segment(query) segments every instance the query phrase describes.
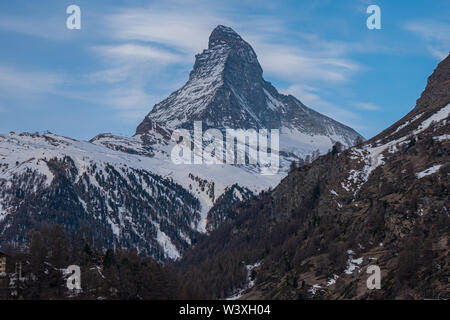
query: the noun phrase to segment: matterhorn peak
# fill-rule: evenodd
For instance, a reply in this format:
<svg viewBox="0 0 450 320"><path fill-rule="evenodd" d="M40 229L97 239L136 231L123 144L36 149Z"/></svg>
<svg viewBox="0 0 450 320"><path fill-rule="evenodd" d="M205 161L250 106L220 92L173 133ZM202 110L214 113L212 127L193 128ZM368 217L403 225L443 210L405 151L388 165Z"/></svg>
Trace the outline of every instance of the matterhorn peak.
<svg viewBox="0 0 450 320"><path fill-rule="evenodd" d="M212 32L209 39L209 49L211 49L218 45L224 44L233 45L239 45L248 44L242 39L240 35L235 32L232 28L221 25L218 25Z"/></svg>
<svg viewBox="0 0 450 320"><path fill-rule="evenodd" d="M235 62L239 62L250 64L254 66L262 75L262 70L257 59L257 56L250 44L245 41L242 37L231 28L223 25L218 25L212 32L210 36L209 41L208 50L205 50L204 53L209 53L217 51L227 52L227 57L234 57Z"/></svg>
<svg viewBox="0 0 450 320"><path fill-rule="evenodd" d="M279 129L286 138L281 143L281 149L285 148L289 154L295 153L295 157L303 157L318 149L324 154L337 140L346 146L351 146L359 135L354 130L308 108L294 97L281 94L268 82L264 80L262 68L251 45L230 27L219 25L211 32L208 48L196 56L196 60L187 83L164 100L156 105L139 126L136 133L145 135L152 132L151 123L158 123L170 129L184 128L191 130L195 121L202 121L205 127L214 128L221 130L232 129Z"/></svg>

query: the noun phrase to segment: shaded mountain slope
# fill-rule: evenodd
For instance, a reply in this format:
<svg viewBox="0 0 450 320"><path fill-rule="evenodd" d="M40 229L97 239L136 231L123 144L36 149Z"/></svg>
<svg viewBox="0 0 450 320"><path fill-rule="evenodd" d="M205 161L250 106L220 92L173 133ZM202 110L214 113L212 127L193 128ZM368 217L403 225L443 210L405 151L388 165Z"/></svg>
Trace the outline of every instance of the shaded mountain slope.
<svg viewBox="0 0 450 320"><path fill-rule="evenodd" d="M416 106L409 114L374 138L342 152L335 150L292 172L272 191L262 193L255 199L240 204L230 211L228 220L205 240L190 248L177 266L189 278L200 278L212 297L221 298L229 297L244 288L242 299L299 299L322 298L329 299L386 298L448 298L450 214L449 210L450 146L450 128L449 124L450 100L449 84L450 78L450 57L446 57L430 77L427 86ZM365 284L369 276L366 272L369 265L380 266L382 279L380 290L369 290ZM248 265L260 264L251 271L256 279L253 287L249 288Z"/></svg>

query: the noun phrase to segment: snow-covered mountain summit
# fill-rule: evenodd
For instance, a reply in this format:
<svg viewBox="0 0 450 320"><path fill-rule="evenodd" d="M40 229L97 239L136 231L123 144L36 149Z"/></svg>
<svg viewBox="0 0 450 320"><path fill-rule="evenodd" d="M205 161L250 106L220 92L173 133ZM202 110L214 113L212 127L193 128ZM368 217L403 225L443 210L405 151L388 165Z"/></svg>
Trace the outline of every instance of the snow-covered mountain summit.
<svg viewBox="0 0 450 320"><path fill-rule="evenodd" d="M339 141L345 146L353 145L359 134L352 129L307 107L293 96L280 94L272 84L264 80L262 68L252 47L231 28L223 26L217 26L210 36L208 48L196 56L196 61L187 83L163 101L157 104L138 127L136 134L150 134L155 122L169 129L182 128L191 129L195 121L202 121L204 127L223 129L227 128L240 129L281 129L281 151L302 158L318 149L322 153L327 152L335 142Z"/></svg>

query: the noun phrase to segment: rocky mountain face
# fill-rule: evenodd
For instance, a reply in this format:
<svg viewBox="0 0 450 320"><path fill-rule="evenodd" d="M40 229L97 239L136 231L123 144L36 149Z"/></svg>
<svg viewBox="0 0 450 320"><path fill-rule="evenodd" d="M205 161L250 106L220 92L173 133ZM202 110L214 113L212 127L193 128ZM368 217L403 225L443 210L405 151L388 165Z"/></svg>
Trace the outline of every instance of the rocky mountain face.
<svg viewBox="0 0 450 320"><path fill-rule="evenodd" d="M0 247L8 243L22 244L30 229L39 227L42 222L60 223L73 233L82 226L93 228L98 241L111 248L120 247L135 248L162 261L178 258L184 250L197 241L199 234L212 231L226 219L230 208L237 203L250 198L267 188L276 186L284 176L291 160L326 152L337 141L348 147L360 136L351 129L306 107L294 97L282 95L262 77L263 71L251 46L230 28L219 26L212 32L208 48L196 57L196 61L187 83L155 107L138 127L134 137L120 137L110 134L100 134L88 142L76 140L51 134L0 134ZM172 131L179 128L192 129L193 121L202 121L204 128L267 129L281 129L281 170L274 175L262 175L251 166L222 164L178 165L171 160L171 152L177 142L171 140Z"/></svg>
<svg viewBox="0 0 450 320"><path fill-rule="evenodd" d="M291 171L273 191L261 193L258 197L237 204L230 211L227 219L206 239L187 250L176 266L188 278L199 278L214 298L269 299L379 299L414 298L449 299L449 258L450 212L449 208L450 164L450 57L446 57L432 74L415 108L402 119L372 139L344 151L334 150L311 163ZM367 284L369 266L378 266L381 271L381 289L368 289Z"/></svg>
<svg viewBox="0 0 450 320"><path fill-rule="evenodd" d="M337 140L345 146L351 146L359 136L354 130L307 107L294 97L280 94L272 85L263 79L263 71L251 46L229 27L217 26L210 36L208 48L196 57L196 61L187 83L180 89L171 94L168 98L155 106L137 129L136 134L141 135L151 134L155 123L171 130L178 128L192 129L194 121L202 121L205 129L212 128L223 130L227 128L238 129L281 129L280 148L286 157L302 158L318 149L323 153L327 152Z"/></svg>

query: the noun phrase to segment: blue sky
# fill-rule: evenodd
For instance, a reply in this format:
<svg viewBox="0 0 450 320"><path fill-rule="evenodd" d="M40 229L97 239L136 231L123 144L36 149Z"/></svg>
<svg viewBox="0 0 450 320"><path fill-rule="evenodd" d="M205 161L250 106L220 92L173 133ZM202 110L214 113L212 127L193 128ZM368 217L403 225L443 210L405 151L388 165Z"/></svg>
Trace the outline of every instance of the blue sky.
<svg viewBox="0 0 450 320"><path fill-rule="evenodd" d="M1 1L0 9L0 133L46 131L85 140L104 132L132 136L136 127L153 106L182 85L187 80L194 61L194 55L206 48L210 32L218 23L230 26L254 47L264 71L264 77L284 93L290 93L312 108L351 126L368 138L395 122L410 110L426 85L426 79L450 50L450 2L446 0L424 1L338 1L334 0L314 1L246 1L187 0L179 1L95 1L89 0L27 1ZM66 8L73 3L81 7L82 30L66 29ZM381 7L381 30L368 30L366 26L366 9L371 3Z"/></svg>

